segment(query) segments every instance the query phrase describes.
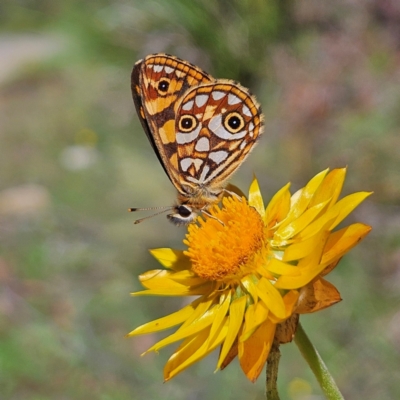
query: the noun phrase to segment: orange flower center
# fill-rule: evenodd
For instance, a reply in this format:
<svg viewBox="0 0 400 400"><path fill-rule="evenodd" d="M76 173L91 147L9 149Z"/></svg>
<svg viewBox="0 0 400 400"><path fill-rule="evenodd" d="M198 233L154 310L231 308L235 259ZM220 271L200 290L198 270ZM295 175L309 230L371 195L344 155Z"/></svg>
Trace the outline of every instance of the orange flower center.
<svg viewBox="0 0 400 400"><path fill-rule="evenodd" d="M261 217L255 209L249 206L245 198L239 199L235 197L224 197L223 202L223 207L214 206L209 212L213 217L205 215L205 220L199 217L196 224L190 225L184 243L189 247L185 253L192 260L192 270L199 276L206 280L230 282L240 280L244 275L253 272L252 262L257 252L262 248L264 241L264 225Z"/></svg>

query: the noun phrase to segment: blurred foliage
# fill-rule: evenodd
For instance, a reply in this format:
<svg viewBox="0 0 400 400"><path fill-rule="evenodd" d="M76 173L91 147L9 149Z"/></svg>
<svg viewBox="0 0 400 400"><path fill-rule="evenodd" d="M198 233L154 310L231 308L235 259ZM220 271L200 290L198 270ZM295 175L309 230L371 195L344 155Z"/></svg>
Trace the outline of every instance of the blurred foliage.
<svg viewBox="0 0 400 400"><path fill-rule="evenodd" d="M157 266L145 249L157 247L181 247L184 229L171 226L164 217L155 217L135 227L134 216L125 213L127 207L169 205L174 201L174 191L152 152L135 114L130 93L130 72L134 62L149 53L168 52L195 63L216 77L234 79L251 88L261 103L267 120L265 134L254 152L232 181L245 191L254 171L262 184L264 197L291 181L295 190L321 169L348 166L348 180L344 191L373 190L376 194L356 212L354 219L373 225L373 233L340 264L331 277L345 301L321 313L302 318L306 330L330 368L346 398L385 399L399 398L400 304L400 6L397 0L340 0L335 2L276 0L240 0L64 1L4 0L0 5L0 390L5 399L140 399L263 398L263 377L254 385L246 381L235 362L225 371L214 374L215 358L206 359L163 386L162 367L169 354L168 348L159 355L138 356L155 340L154 336L125 341L123 335L141 323L176 310L183 302L175 299L130 299L129 293L139 289L137 274ZM321 399L320 391L294 345L284 345L279 382L283 399Z"/></svg>

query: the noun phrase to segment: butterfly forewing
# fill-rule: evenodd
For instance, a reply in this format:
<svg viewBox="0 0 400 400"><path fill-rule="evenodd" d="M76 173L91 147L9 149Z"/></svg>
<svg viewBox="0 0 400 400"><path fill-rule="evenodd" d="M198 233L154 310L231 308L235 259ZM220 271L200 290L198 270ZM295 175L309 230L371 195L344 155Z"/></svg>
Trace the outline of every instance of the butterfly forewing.
<svg viewBox="0 0 400 400"><path fill-rule="evenodd" d="M167 174L175 185L176 182L176 174L171 163L171 157L176 153L175 130L174 132L176 106L185 92L192 87L204 83L210 82L214 79L205 72L189 63L172 56L161 54L156 54L139 61L134 66L131 78L131 82L133 97L138 114L147 136Z"/></svg>

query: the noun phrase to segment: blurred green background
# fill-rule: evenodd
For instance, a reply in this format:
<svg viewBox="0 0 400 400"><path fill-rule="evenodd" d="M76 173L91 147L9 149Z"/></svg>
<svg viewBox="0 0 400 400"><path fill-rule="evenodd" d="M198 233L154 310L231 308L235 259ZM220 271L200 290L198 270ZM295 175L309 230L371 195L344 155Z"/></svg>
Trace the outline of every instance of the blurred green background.
<svg viewBox="0 0 400 400"><path fill-rule="evenodd" d="M127 207L171 205L176 193L153 153L136 116L130 92L130 74L133 62L152 52L168 52L199 65L215 77L235 79L251 89L261 103L267 120L263 139L232 181L246 191L253 173L258 176L266 199L290 180L295 191L322 169L349 166L344 194L359 190L376 192L346 222L360 221L373 225L373 232L342 261L329 280L338 286L344 301L318 314L302 316L303 326L327 363L346 399L400 399L400 3L396 0L293 1L289 0L186 0L147 1L5 0L0 3L0 399L263 399L264 376L255 385L248 382L235 362L224 371L214 374L216 356L205 359L166 384L162 384L162 368L174 347L140 358L140 354L163 335L126 339L122 336L140 324L173 311L182 305L182 299L131 298L129 293L140 289L136 275L158 266L146 249L160 247L182 248L185 229L172 226L163 215L134 226L133 220L144 215L127 214ZM283 345L279 384L282 399L297 400L323 399L322 394L294 344Z"/></svg>

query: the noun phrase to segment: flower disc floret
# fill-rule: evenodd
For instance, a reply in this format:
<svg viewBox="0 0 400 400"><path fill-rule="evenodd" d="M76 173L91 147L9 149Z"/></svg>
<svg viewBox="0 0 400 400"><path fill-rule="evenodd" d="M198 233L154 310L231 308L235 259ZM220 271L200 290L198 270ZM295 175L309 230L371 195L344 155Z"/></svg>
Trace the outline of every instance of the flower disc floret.
<svg viewBox="0 0 400 400"><path fill-rule="evenodd" d="M245 198L240 199L236 197L225 197L223 201L223 208L213 207L210 211L211 216L203 220L200 216L197 224L190 225L184 243L189 247L185 253L190 259L192 263L192 271L205 280L231 282L240 279L249 272L249 267L255 255L262 247L264 243L264 224L259 214L254 208L249 206Z"/></svg>

